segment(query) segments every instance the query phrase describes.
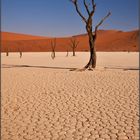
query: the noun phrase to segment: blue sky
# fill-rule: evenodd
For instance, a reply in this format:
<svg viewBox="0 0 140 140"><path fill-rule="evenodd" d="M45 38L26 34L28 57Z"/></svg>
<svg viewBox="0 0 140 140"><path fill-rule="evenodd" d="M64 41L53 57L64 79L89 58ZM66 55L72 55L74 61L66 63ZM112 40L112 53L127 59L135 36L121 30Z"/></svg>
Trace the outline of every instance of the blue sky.
<svg viewBox="0 0 140 140"><path fill-rule="evenodd" d="M2 5L1 14L1 25L2 31L21 33L45 36L68 36L77 34L81 34L86 32L85 28L85 24L83 23L81 19L78 15L75 10L75 8L72 3L68 0L1 0ZM95 15L93 19L94 23L93 25L96 25L100 20L100 19L106 15L108 11L112 11L112 14L104 23L100 28L101 29L114 29L127 31L137 29L138 27L138 8L139 0L95 0L95 1L97 5ZM81 10L86 17L86 13L83 4L82 5L83 0L79 0L79 5Z"/></svg>

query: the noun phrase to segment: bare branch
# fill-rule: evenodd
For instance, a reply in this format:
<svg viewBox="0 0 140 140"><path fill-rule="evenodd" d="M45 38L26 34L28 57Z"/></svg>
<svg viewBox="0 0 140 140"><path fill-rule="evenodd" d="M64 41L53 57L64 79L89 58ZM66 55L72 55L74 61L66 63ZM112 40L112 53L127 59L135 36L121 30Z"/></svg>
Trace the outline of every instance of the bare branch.
<svg viewBox="0 0 140 140"><path fill-rule="evenodd" d="M79 15L83 20L86 24L87 22L87 21L85 17L83 16L78 7L77 0L70 0L75 6L76 10Z"/></svg>
<svg viewBox="0 0 140 140"><path fill-rule="evenodd" d="M69 0L73 3L76 3L78 1L76 0Z"/></svg>
<svg viewBox="0 0 140 140"><path fill-rule="evenodd" d="M95 3L94 0L92 0L92 5L94 8Z"/></svg>
<svg viewBox="0 0 140 140"><path fill-rule="evenodd" d="M88 14L89 16L90 14L90 12L88 6L86 2L86 0L84 0L84 5Z"/></svg>
<svg viewBox="0 0 140 140"><path fill-rule="evenodd" d="M72 48L76 48L78 46L79 42L80 41L77 41L75 37L72 37L70 40L70 47Z"/></svg>
<svg viewBox="0 0 140 140"><path fill-rule="evenodd" d="M75 44L75 48L78 46L79 42L78 40Z"/></svg>
<svg viewBox="0 0 140 140"><path fill-rule="evenodd" d="M96 34L98 27L111 15L111 12L110 12L102 19L101 20L96 26L95 29L95 34Z"/></svg>
<svg viewBox="0 0 140 140"><path fill-rule="evenodd" d="M96 8L96 3L95 5L94 0L92 0L92 9L88 15L89 15L87 22L87 24L92 24L92 17L95 12Z"/></svg>
<svg viewBox="0 0 140 140"><path fill-rule="evenodd" d="M92 17L94 13L96 8L96 4L95 4L94 0L92 0L92 10L90 14L91 18Z"/></svg>

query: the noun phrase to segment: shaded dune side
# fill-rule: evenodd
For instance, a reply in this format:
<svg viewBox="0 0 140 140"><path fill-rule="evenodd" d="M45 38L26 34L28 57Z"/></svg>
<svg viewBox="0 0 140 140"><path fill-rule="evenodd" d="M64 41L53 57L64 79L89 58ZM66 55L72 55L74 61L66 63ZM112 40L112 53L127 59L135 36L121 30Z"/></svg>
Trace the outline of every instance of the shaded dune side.
<svg viewBox="0 0 140 140"><path fill-rule="evenodd" d="M134 31L126 32L114 30L99 30L96 42L96 50L99 51L136 51L140 50L138 48L139 32L138 30ZM2 46L1 51L4 52L7 50L11 52L16 52L20 50L20 51L27 52L40 52L51 51L51 40L54 38L39 38L37 39L32 39L24 40L26 39L18 40L2 40ZM64 38L56 38L56 51L66 51L68 47L70 52L71 50L71 49L69 45L71 37L66 37ZM76 51L89 51L88 42L88 38L87 34L81 34L83 35L79 35L75 36L79 42L79 44L77 48L76 47Z"/></svg>

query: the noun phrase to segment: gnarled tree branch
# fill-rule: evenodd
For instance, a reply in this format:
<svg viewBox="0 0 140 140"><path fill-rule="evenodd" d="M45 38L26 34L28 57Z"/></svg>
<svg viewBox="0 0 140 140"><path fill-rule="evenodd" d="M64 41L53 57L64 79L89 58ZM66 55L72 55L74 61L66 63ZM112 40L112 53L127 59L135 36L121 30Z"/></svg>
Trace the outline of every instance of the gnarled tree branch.
<svg viewBox="0 0 140 140"><path fill-rule="evenodd" d="M83 16L78 7L77 0L70 0L75 6L76 10L79 15L83 20L86 24L87 22L87 21L85 17Z"/></svg>
<svg viewBox="0 0 140 140"><path fill-rule="evenodd" d="M111 15L111 12L110 12L102 19L101 20L96 26L95 29L95 34L96 34L98 27Z"/></svg>
<svg viewBox="0 0 140 140"><path fill-rule="evenodd" d="M84 5L88 14L89 15L90 15L90 11L86 2L86 0L84 0Z"/></svg>
<svg viewBox="0 0 140 140"><path fill-rule="evenodd" d="M91 18L92 17L94 13L96 8L96 4L95 4L94 0L92 0L92 10L90 14Z"/></svg>

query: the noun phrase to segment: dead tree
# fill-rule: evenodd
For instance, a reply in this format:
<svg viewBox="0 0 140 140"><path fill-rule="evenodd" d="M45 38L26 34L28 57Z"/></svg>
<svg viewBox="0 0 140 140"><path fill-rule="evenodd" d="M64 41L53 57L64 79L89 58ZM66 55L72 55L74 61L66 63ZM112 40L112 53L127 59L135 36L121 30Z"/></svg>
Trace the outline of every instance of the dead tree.
<svg viewBox="0 0 140 140"><path fill-rule="evenodd" d="M67 52L66 57L68 57L69 53L69 47L67 45L67 51L66 49Z"/></svg>
<svg viewBox="0 0 140 140"><path fill-rule="evenodd" d="M90 0L91 4L88 4L87 5L87 0L83 0L83 3L86 11L88 15L88 17L87 18L83 16L83 15L79 9L78 4L78 0L69 0L74 4L76 11L80 17L81 17L84 22L86 26L86 30L88 35L89 41L90 53L90 57L89 61L85 67L84 66L83 70L87 69L91 70L95 68L96 66L96 52L95 43L97 36L97 32L98 28L111 14L111 12L107 12L109 13L103 18L102 18L100 22L95 26L94 33L93 32L92 22L92 18L95 12L96 6L95 2L94 0ZM91 5L91 9L89 6Z"/></svg>
<svg viewBox="0 0 140 140"><path fill-rule="evenodd" d="M55 57L55 53L56 43L56 39L55 37L52 41L51 39L51 45L52 53L51 56L53 60Z"/></svg>
<svg viewBox="0 0 140 140"><path fill-rule="evenodd" d="M79 43L76 39L77 38L73 37L70 39L70 47L72 48L73 56L75 56L75 50L77 47Z"/></svg>
<svg viewBox="0 0 140 140"><path fill-rule="evenodd" d="M7 47L5 48L6 56L9 56L9 48Z"/></svg>
<svg viewBox="0 0 140 140"><path fill-rule="evenodd" d="M6 49L6 56L9 56L9 51L10 50Z"/></svg>
<svg viewBox="0 0 140 140"><path fill-rule="evenodd" d="M22 56L22 51L18 52L20 53L20 59Z"/></svg>
<svg viewBox="0 0 140 140"><path fill-rule="evenodd" d="M18 50L20 58L22 58L22 52L21 48L18 47Z"/></svg>

